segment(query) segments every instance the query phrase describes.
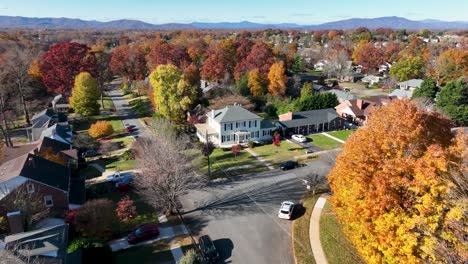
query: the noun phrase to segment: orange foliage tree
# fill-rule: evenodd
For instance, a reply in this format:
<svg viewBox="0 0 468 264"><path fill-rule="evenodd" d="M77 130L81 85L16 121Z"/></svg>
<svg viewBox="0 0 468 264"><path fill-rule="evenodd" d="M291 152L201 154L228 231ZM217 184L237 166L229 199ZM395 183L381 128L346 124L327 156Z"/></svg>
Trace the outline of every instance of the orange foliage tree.
<svg viewBox="0 0 468 264"><path fill-rule="evenodd" d="M285 73L285 69L284 64L281 60L280 62L275 63L272 65L268 74L269 83L268 90L271 95L276 96L282 96L284 95L286 91L286 87L287 77Z"/></svg>
<svg viewBox="0 0 468 264"><path fill-rule="evenodd" d="M440 78L440 83L445 83L452 80L455 80L463 76L468 76L468 50L455 49L451 49L441 54L437 59L437 64L436 69L437 77Z"/></svg>
<svg viewBox="0 0 468 264"><path fill-rule="evenodd" d="M91 125L91 126L88 131L89 135L94 138L98 138L107 136L111 135L114 131L111 123L106 121L97 121L95 124Z"/></svg>
<svg viewBox="0 0 468 264"><path fill-rule="evenodd" d="M55 153L52 147L44 147L46 148L42 148L38 155L39 156L50 161L52 161L65 166L66 164L66 159L58 153Z"/></svg>
<svg viewBox="0 0 468 264"><path fill-rule="evenodd" d="M353 60L358 64L362 65L366 71L371 73L376 72L380 65L384 63L385 61L384 55L384 51L380 48L376 48L372 42L362 41L355 47L352 56Z"/></svg>
<svg viewBox="0 0 468 264"><path fill-rule="evenodd" d="M451 122L436 112L427 112L412 102L405 100L399 100L381 108L370 117L367 125L354 133L345 144L343 150L328 177L333 194L331 202L346 235L356 247L362 257L369 263L404 263L443 262L449 258L455 263L466 263L468 255L466 251L466 236L460 235L467 228L466 221L467 198L465 189L461 196L455 191L460 185L455 175L466 175L466 165L462 167L466 158L467 137L461 134L455 135L450 132ZM468 184L464 176L464 188Z"/></svg>

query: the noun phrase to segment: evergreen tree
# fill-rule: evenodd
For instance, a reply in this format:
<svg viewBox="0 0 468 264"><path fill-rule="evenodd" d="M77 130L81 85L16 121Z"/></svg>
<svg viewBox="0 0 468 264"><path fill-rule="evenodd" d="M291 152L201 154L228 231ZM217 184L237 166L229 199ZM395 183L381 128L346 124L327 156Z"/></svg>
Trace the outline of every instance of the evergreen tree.
<svg viewBox="0 0 468 264"><path fill-rule="evenodd" d="M415 90L413 94L413 98L422 97L433 99L436 97L436 94L438 90L435 81L431 78L427 78L429 79L424 80L420 87Z"/></svg>

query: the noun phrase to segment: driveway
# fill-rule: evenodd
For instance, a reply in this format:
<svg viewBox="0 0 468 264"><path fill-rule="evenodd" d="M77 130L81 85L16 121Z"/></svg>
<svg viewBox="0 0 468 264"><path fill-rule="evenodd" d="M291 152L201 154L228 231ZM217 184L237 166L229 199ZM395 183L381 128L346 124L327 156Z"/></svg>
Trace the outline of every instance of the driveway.
<svg viewBox="0 0 468 264"><path fill-rule="evenodd" d="M121 85L121 81L113 81L111 84L112 89L106 93L112 100L116 110L116 114L120 116L122 119L123 124L127 124L136 127L135 131L130 134L134 136L139 136L144 134L148 132L147 127L142 124L138 117L134 112L129 104L129 100L124 97L122 92L117 88Z"/></svg>
<svg viewBox="0 0 468 264"><path fill-rule="evenodd" d="M302 142L297 141L291 138L291 139L288 140L294 143L299 145L305 149L306 149L311 153L317 152L322 150L320 148L312 144L310 141Z"/></svg>
<svg viewBox="0 0 468 264"><path fill-rule="evenodd" d="M294 263L291 242L291 221L279 219L277 213L282 201L291 200L298 202L303 196L305 189L302 180L307 172L321 170L321 175L325 175L329 169L329 165L321 161L314 161L301 168L285 172L278 170L269 171L252 176L239 177L235 179L211 183L205 188L192 191L181 200L185 210L184 217L191 233L197 237L207 234L212 238L215 244L219 249L224 263ZM306 208L306 213L310 213L312 208Z"/></svg>

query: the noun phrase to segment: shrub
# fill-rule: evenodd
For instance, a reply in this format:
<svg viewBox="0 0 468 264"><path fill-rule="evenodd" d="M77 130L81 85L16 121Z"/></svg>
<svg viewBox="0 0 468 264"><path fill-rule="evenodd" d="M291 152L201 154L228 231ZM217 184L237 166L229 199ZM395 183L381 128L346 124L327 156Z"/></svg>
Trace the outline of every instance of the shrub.
<svg viewBox="0 0 468 264"><path fill-rule="evenodd" d="M98 121L92 125L91 126L88 131L89 135L94 138L99 138L111 135L114 131L111 123L106 121Z"/></svg>
<svg viewBox="0 0 468 264"><path fill-rule="evenodd" d="M115 211L118 218L122 221L126 222L134 218L137 214L136 207L134 204L133 200L130 199L128 195L124 197L118 202L118 203L117 207Z"/></svg>
<svg viewBox="0 0 468 264"><path fill-rule="evenodd" d="M120 159L124 161L133 160L135 159L135 156L132 150L130 149L128 150L126 150L122 155L121 153Z"/></svg>
<svg viewBox="0 0 468 264"><path fill-rule="evenodd" d="M101 241L90 238L81 237L76 239L71 242L67 249L67 253L71 253L77 250L88 248L92 248L103 247L104 245Z"/></svg>
<svg viewBox="0 0 468 264"><path fill-rule="evenodd" d="M196 252L192 249L189 249L184 256L180 259L179 264L197 264L201 263L201 262Z"/></svg>
<svg viewBox="0 0 468 264"><path fill-rule="evenodd" d="M249 148L254 148L255 146L255 142L251 141L249 141L247 145L248 145Z"/></svg>
<svg viewBox="0 0 468 264"><path fill-rule="evenodd" d="M86 237L91 237L104 240L110 239L112 235L112 227L114 226L115 220L114 204L110 200L106 199L97 199L95 200L91 200L87 202L80 208L76 214L74 224L74 228L77 232Z"/></svg>

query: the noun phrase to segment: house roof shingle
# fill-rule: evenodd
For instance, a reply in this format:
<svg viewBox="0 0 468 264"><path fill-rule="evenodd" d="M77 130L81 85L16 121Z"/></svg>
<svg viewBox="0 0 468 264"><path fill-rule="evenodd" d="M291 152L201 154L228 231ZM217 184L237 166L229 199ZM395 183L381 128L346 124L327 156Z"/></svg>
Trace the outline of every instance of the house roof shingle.
<svg viewBox="0 0 468 264"><path fill-rule="evenodd" d="M245 109L241 106L237 105L231 105L219 110L214 110L214 120L219 123L230 122L240 121L247 120L260 119L261 117ZM208 114L209 116L213 113L209 112Z"/></svg>
<svg viewBox="0 0 468 264"><path fill-rule="evenodd" d="M420 87L423 81L422 79L410 79L412 80L408 80L403 82L398 83L399 86L403 86L416 87Z"/></svg>
<svg viewBox="0 0 468 264"><path fill-rule="evenodd" d="M333 108L329 108L325 109L313 110L308 111L298 112L293 113L293 117L292 120L282 121L277 121L287 127L297 127L301 126L312 125L320 123L326 123L330 122L336 118L340 117Z"/></svg>

